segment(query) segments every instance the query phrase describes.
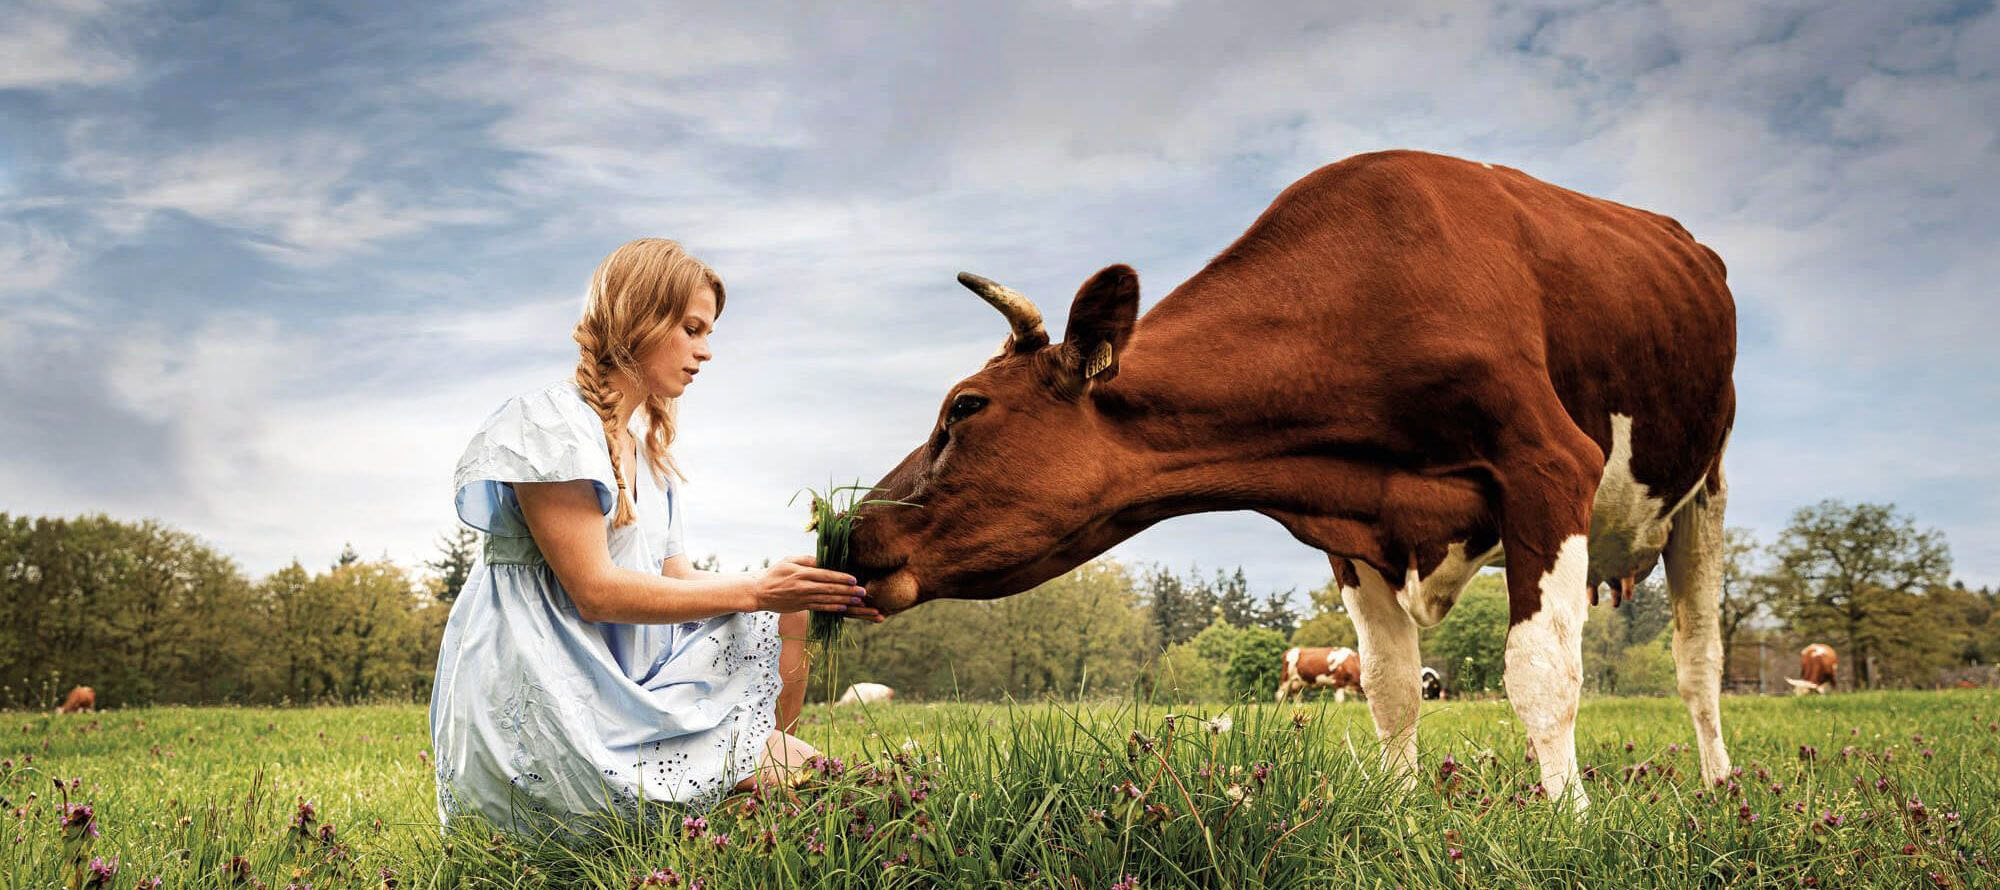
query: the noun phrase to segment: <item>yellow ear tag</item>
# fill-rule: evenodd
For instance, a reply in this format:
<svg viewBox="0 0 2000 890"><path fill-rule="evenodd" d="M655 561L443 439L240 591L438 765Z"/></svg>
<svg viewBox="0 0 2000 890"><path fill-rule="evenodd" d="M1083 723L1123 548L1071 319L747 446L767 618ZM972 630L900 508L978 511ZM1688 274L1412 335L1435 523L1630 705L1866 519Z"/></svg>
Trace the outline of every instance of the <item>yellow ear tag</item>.
<svg viewBox="0 0 2000 890"><path fill-rule="evenodd" d="M1111 344L1107 342L1099 344L1086 364L1083 376L1088 379L1093 377L1107 369L1111 365L1113 358L1113 350Z"/></svg>

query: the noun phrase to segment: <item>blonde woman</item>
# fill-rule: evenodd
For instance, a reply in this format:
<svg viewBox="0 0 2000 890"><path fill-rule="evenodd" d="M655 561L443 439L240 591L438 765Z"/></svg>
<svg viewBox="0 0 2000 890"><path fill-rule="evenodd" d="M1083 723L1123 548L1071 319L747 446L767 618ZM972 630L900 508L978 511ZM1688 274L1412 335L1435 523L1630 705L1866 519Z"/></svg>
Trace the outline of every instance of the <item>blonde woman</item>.
<svg viewBox="0 0 2000 890"><path fill-rule="evenodd" d="M788 733L804 700L806 612L819 609L879 621L850 575L816 567L810 557L789 557L760 574L730 575L696 570L683 550L677 468L671 456L676 401L712 356L709 341L726 296L717 274L669 240L641 238L616 249L597 269L574 337L581 350L574 377L504 402L472 437L454 476L460 519L486 533L484 550L452 610L442 644L430 710L441 820L476 813L503 827L543 826L590 814L638 815L642 800L705 809L733 789L794 778L813 749Z"/></svg>

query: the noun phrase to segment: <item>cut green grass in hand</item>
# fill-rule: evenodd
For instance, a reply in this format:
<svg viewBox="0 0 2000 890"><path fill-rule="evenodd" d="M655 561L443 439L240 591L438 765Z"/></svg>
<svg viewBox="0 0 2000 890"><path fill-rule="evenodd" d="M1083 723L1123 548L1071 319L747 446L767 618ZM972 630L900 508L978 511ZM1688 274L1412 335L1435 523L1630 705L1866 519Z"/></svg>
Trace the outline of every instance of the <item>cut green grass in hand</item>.
<svg viewBox="0 0 2000 890"><path fill-rule="evenodd" d="M810 495L810 520L805 530L817 532L814 558L819 566L840 571L850 571L851 541L854 526L861 519L855 512L862 507L882 505L911 506L906 502L882 499L866 499L865 495L876 489L856 483L837 487L830 485L824 494L809 488L799 493ZM809 640L822 647L838 642L844 618L839 612L813 612Z"/></svg>

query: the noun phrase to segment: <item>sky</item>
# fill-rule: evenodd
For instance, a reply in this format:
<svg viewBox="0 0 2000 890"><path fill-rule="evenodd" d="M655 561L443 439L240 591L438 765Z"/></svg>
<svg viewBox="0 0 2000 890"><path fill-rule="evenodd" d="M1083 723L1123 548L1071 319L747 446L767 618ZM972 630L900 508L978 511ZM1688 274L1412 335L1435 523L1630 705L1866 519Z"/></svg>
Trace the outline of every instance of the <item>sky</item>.
<svg viewBox="0 0 2000 890"><path fill-rule="evenodd" d="M1949 537L1960 579L2000 584L2000 364L1993 297L2000 261L2000 18L1990 2L1356 3L331 4L29 0L0 31L0 513L154 518L197 534L257 576L292 562L324 567L344 545L415 567L454 524L449 478L466 440L500 401L569 375L576 355L568 335L593 266L625 239L672 236L719 270L730 293L709 366L683 400L677 457L685 470L689 548L735 567L810 549L799 488L878 478L927 435L945 391L991 355L1007 331L1002 318L953 281L961 269L996 278L1036 299L1057 329L1079 282L1110 262L1136 266L1149 307L1231 241L1283 187L1319 166L1364 151L1411 147L1512 166L1550 182L1671 215L1725 258L1739 311L1738 418L1728 457L1730 522L1771 540L1796 508L1827 498L1890 503ZM1129 563L1244 568L1254 591L1316 588L1330 575L1325 559L1254 513L1169 520L1111 551Z"/></svg>

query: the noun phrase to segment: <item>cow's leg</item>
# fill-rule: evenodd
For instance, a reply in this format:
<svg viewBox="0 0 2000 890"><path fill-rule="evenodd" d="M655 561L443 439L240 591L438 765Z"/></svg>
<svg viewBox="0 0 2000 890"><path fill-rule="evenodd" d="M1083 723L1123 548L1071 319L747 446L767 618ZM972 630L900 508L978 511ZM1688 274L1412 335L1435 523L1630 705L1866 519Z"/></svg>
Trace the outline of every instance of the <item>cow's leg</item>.
<svg viewBox="0 0 2000 890"><path fill-rule="evenodd" d="M1334 694L1334 699L1337 705L1338 704L1344 703L1346 692L1345 687L1336 687Z"/></svg>
<svg viewBox="0 0 2000 890"><path fill-rule="evenodd" d="M1298 661L1302 655L1300 647L1292 647L1287 650L1284 656L1284 665L1281 670L1281 680L1277 692L1277 703L1283 704L1289 693L1296 693L1302 695L1301 687L1302 683L1298 668Z"/></svg>
<svg viewBox="0 0 2000 890"><path fill-rule="evenodd" d="M1416 726L1420 704L1418 626L1398 602L1395 592L1379 574L1367 566L1355 565L1359 587L1342 586L1342 596L1357 633L1362 685L1381 742L1383 763L1388 770L1403 777L1407 787L1415 788L1417 759ZM1335 694L1338 700L1344 692L1344 688Z"/></svg>
<svg viewBox="0 0 2000 890"><path fill-rule="evenodd" d="M1567 798L1580 810L1588 803L1576 770L1574 730L1582 679L1581 635L1588 610L1588 530L1592 503L1603 465L1603 452L1562 416L1560 423L1547 425L1543 435L1525 439L1522 451L1501 467L1503 538L1510 606L1510 624L1505 651L1504 685L1540 769L1542 785L1552 799Z"/></svg>
<svg viewBox="0 0 2000 890"><path fill-rule="evenodd" d="M1732 766L1721 733L1719 702L1720 684L1724 666L1719 623L1719 598L1724 558L1723 519L1726 496L1718 469L1713 490L1703 489L1675 514L1664 557L1674 616L1673 650L1676 662L1678 689L1692 719L1701 760L1703 781L1713 782L1728 775Z"/></svg>

